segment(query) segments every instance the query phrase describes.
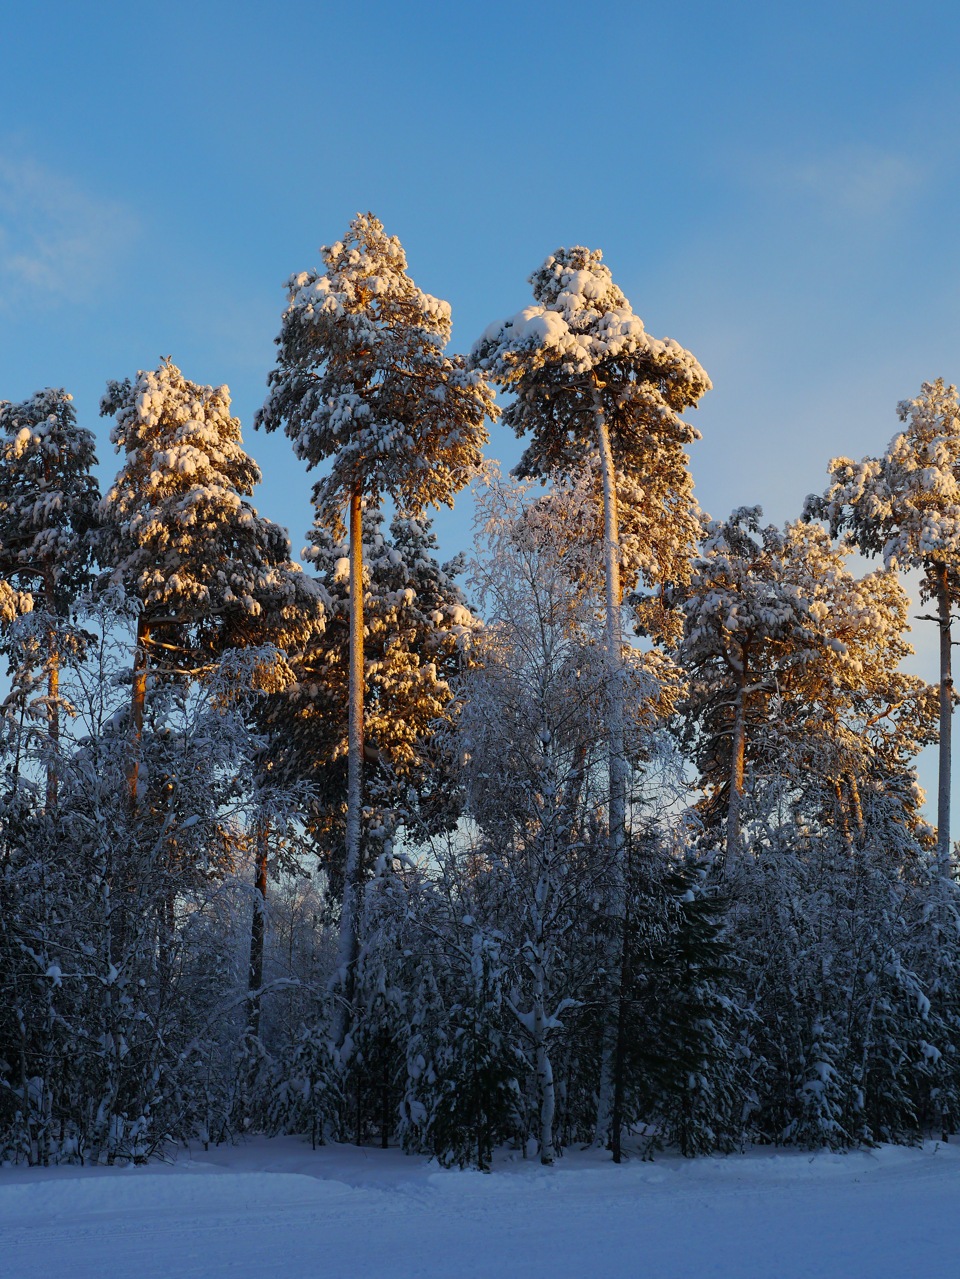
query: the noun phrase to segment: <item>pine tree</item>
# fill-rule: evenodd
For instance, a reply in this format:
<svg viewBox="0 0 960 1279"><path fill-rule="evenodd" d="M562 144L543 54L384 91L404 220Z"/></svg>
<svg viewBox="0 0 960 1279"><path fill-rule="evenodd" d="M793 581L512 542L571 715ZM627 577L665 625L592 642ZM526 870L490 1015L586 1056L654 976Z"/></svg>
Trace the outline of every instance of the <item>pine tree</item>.
<svg viewBox="0 0 960 1279"><path fill-rule="evenodd" d="M783 778L787 767L820 810L810 817L829 817L850 836L862 825L861 788L905 774L916 751L929 741L929 688L923 681L898 671L900 660L911 650L904 640L908 600L892 574L887 571L856 579L845 564L850 548L834 548L823 529L801 523L760 527L760 508L740 508L726 521L710 521L688 585L673 593L681 601L685 628L678 655L691 680L682 708L682 733L693 748L711 798L702 811L708 820L721 804L725 810L727 860L741 850L741 824L747 766L753 767L756 787L763 777Z"/></svg>
<svg viewBox="0 0 960 1279"><path fill-rule="evenodd" d="M460 808L456 782L442 745L442 731L451 724L459 705L453 687L477 623L454 580L461 561L439 564L428 520L396 516L386 531L379 511L371 510L364 521L363 556L365 784L363 795L366 827L405 824L418 838L451 826ZM348 754L348 693L350 604L347 548L319 526L314 526L306 553L328 598L327 628L302 655L296 683L279 714L291 716L287 747L297 755L297 770L309 776L320 789L321 834L331 869L341 866L344 773Z"/></svg>
<svg viewBox="0 0 960 1279"><path fill-rule="evenodd" d="M345 1036L358 939L361 856L361 805L364 721L362 510L388 496L402 513L416 517L427 505L449 504L478 467L485 438L484 419L496 413L491 392L478 372L468 370L462 359L443 354L451 331L449 306L418 289L406 272L406 259L398 238L387 236L376 217L358 214L343 241L321 249L325 270L300 273L289 280L289 301L278 340L278 364L268 377L270 391L256 424L272 431L283 425L298 455L311 467L330 459L330 470L313 486L318 522L335 537L343 534L345 509L349 510L350 646L347 831L339 970L345 993L334 1032L338 1045Z"/></svg>
<svg viewBox="0 0 960 1279"><path fill-rule="evenodd" d="M239 421L231 416L228 388L203 386L188 381L168 358L154 371L140 372L135 381L111 382L100 406L103 414L117 417L110 439L125 456L124 465L103 502L104 524L99 555L110 568L110 577L140 601L131 709L132 744L128 782L132 803L137 799L138 760L149 672L189 680L204 671L225 648L265 641L265 619L282 620L286 611L308 615L319 625L323 605L304 575L290 562L288 537L282 528L259 516L247 499L260 479L260 471L241 446Z"/></svg>
<svg viewBox="0 0 960 1279"><path fill-rule="evenodd" d="M46 388L22 403L0 403L0 572L5 586L33 596L34 610L43 627L43 668L46 687L41 710L46 719L49 742L46 800L48 808L56 808L58 787L57 752L59 747L61 703L59 684L62 649L73 647L79 638L66 627L71 606L92 581L92 545L90 534L97 521L99 490L92 468L97 464L93 433L78 426L71 396L63 389Z"/></svg>
<svg viewBox="0 0 960 1279"><path fill-rule="evenodd" d="M530 278L536 303L506 321L490 326L474 349L473 361L499 385L516 393L503 418L519 435L532 435L517 471L520 476L569 477L588 467L599 477L603 516L604 576L608 682L609 826L612 863L623 867L628 769L625 748L622 616L623 591L634 589L640 576L649 587L683 578L699 525L685 448L698 434L679 416L710 388L710 380L694 357L674 341L652 339L603 264L601 252L578 247L557 250ZM598 1116L598 1135L606 1136L612 1092L610 1073L612 1042L609 1038ZM628 500L632 503L630 579L624 579L620 506Z"/></svg>
<svg viewBox="0 0 960 1279"><path fill-rule="evenodd" d="M921 573L921 598L935 602L940 636L940 730L937 828L941 874L948 875L951 855L950 826L951 728L955 696L951 668L951 611L960 596L960 402L956 388L939 380L923 383L918 397L900 402L897 413L907 429L893 438L884 456L855 463L847 458L832 459L829 469L832 481L823 498L808 498L808 514L826 519L834 533L846 529L864 555L882 555L888 567L917 568Z"/></svg>

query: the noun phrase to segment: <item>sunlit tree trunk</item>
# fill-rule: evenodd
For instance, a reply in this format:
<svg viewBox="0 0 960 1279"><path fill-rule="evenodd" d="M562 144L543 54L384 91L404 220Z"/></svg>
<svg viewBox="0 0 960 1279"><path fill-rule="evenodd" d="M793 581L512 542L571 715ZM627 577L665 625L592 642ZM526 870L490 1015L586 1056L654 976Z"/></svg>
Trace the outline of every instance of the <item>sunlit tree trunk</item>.
<svg viewBox="0 0 960 1279"><path fill-rule="evenodd" d="M624 900L623 870L626 811L627 770L624 726L620 557L616 481L608 423L598 390L594 389L594 413L601 468L603 496L607 687L608 812L608 851L612 884L610 912L614 933L610 943L595 1140L604 1144L609 1136L613 1109L617 1034L621 993L618 975Z"/></svg>
<svg viewBox="0 0 960 1279"><path fill-rule="evenodd" d="M47 717L49 741L49 755L47 765L46 794L46 809L51 813L56 809L58 801L58 782L60 727L59 686L60 655L56 620L55 575L54 566L47 564L44 571L44 585L45 603L50 623L47 634Z"/></svg>
<svg viewBox="0 0 960 1279"><path fill-rule="evenodd" d="M860 791L856 776L852 771L847 777L851 813L858 843L862 844L865 838L865 825Z"/></svg>
<svg viewBox="0 0 960 1279"><path fill-rule="evenodd" d="M348 1030L359 939L358 926L361 868L361 815L364 726L364 632L363 609L362 506L361 492L357 489L351 494L349 522L350 608L348 739L348 774L344 882L337 964L339 988L333 1027L334 1044L339 1049L343 1044Z"/></svg>
<svg viewBox="0 0 960 1279"><path fill-rule="evenodd" d="M139 776L148 674L148 647L150 640L150 624L142 611L138 619L135 650L131 702L131 735L128 774L128 789L131 806L135 808L137 804Z"/></svg>
<svg viewBox="0 0 960 1279"><path fill-rule="evenodd" d="M739 667L736 671L737 683L734 705L734 719L731 744L726 850L728 863L734 859L740 850L741 818L745 772L746 707L747 673L747 652L745 647L741 654Z"/></svg>
<svg viewBox="0 0 960 1279"><path fill-rule="evenodd" d="M939 699L940 722L938 792L938 831L937 854L939 870L943 876L949 873L951 853L950 829L951 758L953 701L951 614L947 569L946 564L936 567L936 586L940 639L940 676Z"/></svg>

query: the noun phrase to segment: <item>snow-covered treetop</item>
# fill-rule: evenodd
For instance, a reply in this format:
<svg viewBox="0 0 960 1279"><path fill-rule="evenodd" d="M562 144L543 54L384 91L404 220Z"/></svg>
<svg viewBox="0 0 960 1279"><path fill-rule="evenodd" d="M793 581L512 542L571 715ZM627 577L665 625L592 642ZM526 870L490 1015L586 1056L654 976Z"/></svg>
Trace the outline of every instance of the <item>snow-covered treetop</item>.
<svg viewBox="0 0 960 1279"><path fill-rule="evenodd" d="M824 496L807 498L807 515L828 521L834 533L846 529L864 554L880 554L889 566L917 567L925 572L924 593L931 591L930 574L946 567L953 595L960 593L960 398L955 387L939 380L923 383L918 397L898 404L898 415L907 428L894 437L883 456L855 462L845 457L831 460L829 470L832 482Z"/></svg>
<svg viewBox="0 0 960 1279"><path fill-rule="evenodd" d="M325 270L298 273L287 282L289 303L282 320L277 367L268 376L269 393L255 424L271 431L283 425L298 455L312 467L331 459L331 471L315 484L314 498L320 520L339 536L342 510L353 491L375 500L388 493L400 508L415 514L428 505L448 504L477 468L487 436L483 419L497 415L492 393L480 371L468 369L462 358L443 354L451 331L450 306L419 289L406 273L406 259L398 238L387 235L377 218L369 214L355 216L343 241L321 248Z"/></svg>
<svg viewBox="0 0 960 1279"><path fill-rule="evenodd" d="M825 528L800 521L779 528L761 526L760 507L736 509L728 520L709 522L700 555L693 560L691 582L682 590L685 630L679 654L692 679L686 708L702 718L700 760L708 773L723 756L712 737L730 741L733 688L744 685L751 697L753 726L766 722L768 743L782 747L778 729L786 724L791 752L807 752L811 774L869 768L903 773L918 750L930 743L934 730L935 690L921 679L898 670L901 660L913 651L906 639L909 599L889 568L855 578L846 563L853 547L833 544Z"/></svg>
<svg viewBox="0 0 960 1279"><path fill-rule="evenodd" d="M681 589L685 619L684 649L688 661L696 662L710 654L722 657L731 669L738 669L746 649L751 647L754 659L765 649L770 659L792 665L822 664L829 658L833 680L853 689L862 683L869 653L882 650L885 664L892 670L913 649L901 639L907 624L907 599L889 570L855 579L845 564L852 548L834 545L824 528L801 521L788 523L783 530L759 524L763 514L759 506L736 509L726 521L708 521L700 555L693 560L690 586Z"/></svg>
<svg viewBox="0 0 960 1279"><path fill-rule="evenodd" d="M671 339L651 338L602 261L602 252L578 246L559 249L530 277L536 304L488 328L474 348L472 361L496 382L517 392L518 400L504 417L520 434L531 429L535 435L521 468L532 475L569 467L595 437L591 422L578 426L577 418L594 412L593 390L600 390L609 413L612 440L621 453L629 456L649 432L672 434L685 443L697 438L697 431L679 421L678 412L696 403L712 384L694 356Z"/></svg>
<svg viewBox="0 0 960 1279"><path fill-rule="evenodd" d="M760 507L735 510L727 521L711 521L699 556L694 560L691 580L683 604L686 626L682 649L687 666L694 670L715 659L729 671L777 686L785 697L792 687L800 687L809 712L819 696L858 698L862 708L874 697L900 705L925 693L927 685L898 671L899 662L913 651L903 636L908 627L908 598L890 569L855 578L846 564L852 547L833 544L824 528L801 521L787 524L783 530L760 526Z"/></svg>
<svg viewBox="0 0 960 1279"><path fill-rule="evenodd" d="M104 501L104 561L112 567L112 578L137 595L148 612L218 631L235 631L268 612L272 622L287 609L307 604L315 615L323 612L316 589L290 560L286 530L259 515L247 499L260 479L259 469L242 448L239 420L231 416L228 388L203 386L188 381L168 358L156 370L139 372L136 381L110 382L100 410L117 418L110 438L127 459Z"/></svg>
<svg viewBox="0 0 960 1279"><path fill-rule="evenodd" d="M45 388L22 403L0 402L0 573L28 591L42 585L48 605L64 610L89 581L91 547L88 535L95 522L100 497L92 467L96 465L94 434L78 426L71 395L61 388Z"/></svg>
<svg viewBox="0 0 960 1279"><path fill-rule="evenodd" d="M718 657L734 671L742 671L746 648L770 651L784 646L789 653L800 647L815 647L816 635L806 596L796 579L801 560L793 554L791 525L784 534L774 526L761 527L762 510L757 506L736 509L727 520L707 522L701 552L693 561L690 585L681 592L685 626L682 650L686 663L695 667L708 658Z"/></svg>
<svg viewBox="0 0 960 1279"><path fill-rule="evenodd" d="M516 471L519 476L579 478L585 469L597 474L596 411L602 410L609 432L617 478L621 526L629 538L621 547L621 567L626 588L633 590L639 577L651 585L680 579L699 532L699 518L685 448L699 433L679 416L712 386L695 357L673 340L651 338L603 263L601 252L579 246L559 249L530 277L536 304L488 328L472 352L473 363L516 397L504 414L504 421L520 436L530 432L531 440Z"/></svg>
<svg viewBox="0 0 960 1279"><path fill-rule="evenodd" d="M606 362L620 359L637 364L646 362L651 372L656 367L659 379L682 387L680 408L695 402L712 384L694 356L673 340L652 338L605 266L600 251L576 246L558 249L529 278L537 302L504 321L490 325L474 348L473 359L498 379L515 380L519 365L558 363L566 377L589 374Z"/></svg>

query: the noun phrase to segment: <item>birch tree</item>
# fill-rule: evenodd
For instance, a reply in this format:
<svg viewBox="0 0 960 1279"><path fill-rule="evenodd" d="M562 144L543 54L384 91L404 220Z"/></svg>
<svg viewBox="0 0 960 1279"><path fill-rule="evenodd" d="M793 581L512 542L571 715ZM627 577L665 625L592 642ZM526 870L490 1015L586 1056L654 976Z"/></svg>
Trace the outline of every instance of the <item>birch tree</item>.
<svg viewBox="0 0 960 1279"><path fill-rule="evenodd" d="M603 515L604 578L608 701L607 716L610 854L615 867L624 861L628 765L625 751L622 612L623 590L634 591L640 581L653 588L682 576L699 528L685 449L698 435L679 415L711 388L709 378L691 353L672 340L651 338L602 261L602 254L579 246L555 251L531 277L535 302L514 316L490 326L473 350L474 363L514 397L503 418L518 435L532 435L516 473L521 476L570 479L587 467L597 476ZM606 1136L612 1099L612 1045L606 1050L597 1133ZM626 577L621 535L620 503L630 497L633 552Z"/></svg>
<svg viewBox="0 0 960 1279"><path fill-rule="evenodd" d="M808 513L827 520L833 532L846 531L865 555L881 555L888 566L919 570L921 598L935 603L940 637L940 721L937 820L938 858L941 874L948 875L951 861L950 816L952 714L955 700L952 672L952 610L960 596L960 400L956 387L939 380L923 383L918 397L898 404L898 414L906 429L894 437L883 456L857 462L841 457L830 462L831 484L822 498L808 498Z"/></svg>
<svg viewBox="0 0 960 1279"><path fill-rule="evenodd" d="M431 505L449 504L478 467L486 437L484 419L497 413L492 394L480 372L467 368L464 359L443 353L451 332L450 305L420 290L409 277L403 248L371 213L354 217L343 240L321 249L324 269L300 273L288 280L288 306L282 319L277 367L268 376L269 393L256 424L270 431L282 426L293 442L295 452L310 468L329 461L327 473L314 485L313 498L319 523L336 536L342 535L348 511L350 609L349 724L346 852L338 970L346 998L339 1005L333 1037L341 1045L346 1031L352 975L358 951L364 710L362 512L389 497L403 513L415 516Z"/></svg>
<svg viewBox="0 0 960 1279"><path fill-rule="evenodd" d="M558 550L557 529L522 487L493 484L479 499L482 538L470 574L487 622L477 638L478 663L464 678L465 709L459 726L469 813L482 832L476 858L491 867L485 881L473 884L477 898L490 897L484 915L505 936L504 953L512 953L518 979L506 1002L531 1050L536 1077L536 1135L542 1164L555 1160L556 1085L553 1046L565 1028L565 1014L577 1005L579 968L572 955L584 927L590 898L604 887L609 869L604 858L589 858L592 841L587 815L596 803L593 781L603 741L601 722L605 673L595 616L570 581Z"/></svg>

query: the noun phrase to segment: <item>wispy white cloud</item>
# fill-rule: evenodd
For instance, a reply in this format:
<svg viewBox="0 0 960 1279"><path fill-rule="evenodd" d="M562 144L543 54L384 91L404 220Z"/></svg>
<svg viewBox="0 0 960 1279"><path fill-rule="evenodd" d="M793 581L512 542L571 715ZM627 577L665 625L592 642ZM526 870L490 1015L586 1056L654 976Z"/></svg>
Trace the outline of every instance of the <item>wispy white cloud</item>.
<svg viewBox="0 0 960 1279"><path fill-rule="evenodd" d="M772 194L811 203L826 217L859 222L883 219L912 200L923 184L926 176L924 166L904 154L869 148L852 148L824 154L791 156L783 153L753 157L746 163L751 183Z"/></svg>
<svg viewBox="0 0 960 1279"><path fill-rule="evenodd" d="M13 157L0 151L0 305L30 301L43 306L67 302L91 302L112 284L116 269L138 234L138 220L131 210L119 202L99 197L68 176L33 159Z"/></svg>

